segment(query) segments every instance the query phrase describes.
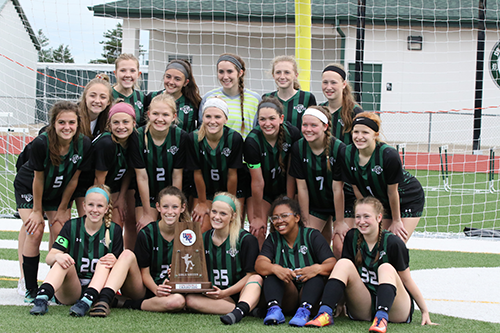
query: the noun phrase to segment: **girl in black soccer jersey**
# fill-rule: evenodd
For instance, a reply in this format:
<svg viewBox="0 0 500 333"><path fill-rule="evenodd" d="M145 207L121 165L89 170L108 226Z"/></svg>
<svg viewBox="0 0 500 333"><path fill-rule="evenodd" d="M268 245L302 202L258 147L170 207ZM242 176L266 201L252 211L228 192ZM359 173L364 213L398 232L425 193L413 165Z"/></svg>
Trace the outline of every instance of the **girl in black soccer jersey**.
<svg viewBox="0 0 500 333"><path fill-rule="evenodd" d="M122 295L131 299L125 301L121 301L115 306L147 311L162 312L174 312L182 310L185 304L184 295L171 293L171 286L167 285L174 240L175 223L189 221L190 217L187 210L186 199L182 191L173 186L169 186L160 191L156 208L160 214L160 220L150 223L139 232L134 253L129 250L124 250L113 267L99 296L98 301L90 312L90 316L99 317L108 317L116 291L120 290Z"/></svg>
<svg viewBox="0 0 500 333"><path fill-rule="evenodd" d="M141 91L137 90L139 87L139 80L141 73L139 69L139 60L132 54L123 53L119 55L115 62L115 69L114 73L116 77L117 82L113 87L113 95L114 99L121 99L125 102L133 106L136 114L135 121L136 119L137 126L141 126L145 124L146 120L144 116L144 110L143 106L144 100L144 95Z"/></svg>
<svg viewBox="0 0 500 333"><path fill-rule="evenodd" d="M258 240L261 248L267 233L267 217L272 201L282 194L286 194L290 197L295 196L295 180L288 175L290 149L292 144L300 138L300 131L284 119L282 105L276 97L265 97L258 107L258 122L259 126L252 130L245 140L244 157L249 169L251 178L251 197L247 198L247 206L250 225L250 231Z"/></svg>
<svg viewBox="0 0 500 333"><path fill-rule="evenodd" d="M422 187L418 180L402 168L400 157L395 149L380 141L379 134L381 123L380 118L373 113L365 112L355 117L353 125L353 138L354 144L347 146L345 153L345 173L358 198L369 196L373 196L381 201L385 209L385 214L382 226L401 238L406 243L415 229L422 215L425 199Z"/></svg>
<svg viewBox="0 0 500 333"><path fill-rule="evenodd" d="M238 169L243 167L242 157L243 145L242 136L237 132L225 126L228 119L229 111L226 102L219 98L209 98L203 108L202 123L200 129L189 134L189 153L187 157L187 168L194 171L194 180L197 196L194 201L193 220L197 222L202 222L202 233L210 228L210 222L208 215L214 194L219 191L228 191L235 196L239 190L238 185ZM239 201L243 205L244 197Z"/></svg>
<svg viewBox="0 0 500 333"><path fill-rule="evenodd" d="M107 129L111 132L105 132L101 134L93 141L95 170L93 182L96 184L107 184L111 189L111 198L113 202L114 216L114 221L125 229L124 242L126 248L133 249L137 233L135 223L135 202L133 198L134 191L129 189L131 173L128 160L128 148L131 135L136 137L135 124L135 112L131 105L123 102L114 105L109 112L108 123Z"/></svg>
<svg viewBox="0 0 500 333"><path fill-rule="evenodd" d="M300 90L300 85L298 79L298 68L296 60L293 56L282 55L274 58L272 62L271 74L272 74L278 90L263 95L263 97L276 96L283 105L285 120L290 122L294 126L300 130L301 126L301 120L303 112L310 106L316 105L316 100L314 95L310 92Z"/></svg>
<svg viewBox="0 0 500 333"><path fill-rule="evenodd" d="M113 101L113 95L112 88L109 82L109 77L105 74L99 74L86 85L81 97L81 100L78 106L81 119L81 133L88 137L92 140L100 134L105 132L108 117L108 113ZM84 197L87 189L94 184L94 174L93 170L80 174L78 185L73 196L75 199L77 209L80 216L84 216L83 203Z"/></svg>
<svg viewBox="0 0 500 333"><path fill-rule="evenodd" d="M325 107L313 106L305 111L302 120L302 131L303 137L293 145L290 169L290 175L296 178L298 194L298 200L302 210L302 218L306 226L320 230L327 241L333 240L333 249L336 257L340 257L342 246L341 234L345 234L350 227L344 222L344 198L340 156L345 146L341 141L331 135L331 129L330 114ZM332 240L332 218L335 232Z"/></svg>
<svg viewBox="0 0 500 333"><path fill-rule="evenodd" d="M30 160L23 165L17 174L14 183L16 202L18 210L23 222L19 236L19 249L22 249L23 259L23 268L26 285L26 301L32 301L37 292L37 274L40 254L39 249L44 230L44 211L48 219L51 235L49 244L51 245L64 224L70 217L69 202L78 183L78 178L82 170L88 170L90 166L89 153L92 145L89 138L80 133L79 126L80 122L77 105L71 102L56 102L50 112L50 122L46 132L33 139Z"/></svg>
<svg viewBox="0 0 500 333"><path fill-rule="evenodd" d="M152 99L148 112L148 121L147 125L138 129L137 139L131 140L130 152L131 166L135 168L137 185L136 200L136 208L137 230L139 230L150 222L157 220L158 213L155 207L157 193L166 186L173 185L182 190L183 170L185 166L185 146L187 139L187 133L176 126L177 112L174 98L167 94L161 94Z"/></svg>
<svg viewBox="0 0 500 333"><path fill-rule="evenodd" d="M382 230L382 219L384 208L378 199L371 197L365 197L357 201L355 205L355 212L356 228L349 231L345 238L342 258L336 264L324 289L321 306L315 319L308 322L305 326L320 327L333 325L333 313L341 299L345 297L346 304L349 317L354 320L373 321L369 331L382 333L386 333L388 321L399 323L411 323L414 306L413 300L415 300L422 314L421 325L437 325L431 322L425 301L410 272L408 250L400 238L387 231Z"/></svg>
<svg viewBox="0 0 500 333"><path fill-rule="evenodd" d="M264 324L269 325L283 324L285 320L284 313L292 313L296 311L295 315L289 323L292 326L302 327L309 319L311 308L317 304L324 286L325 277L329 275L336 262L328 243L316 229L305 228L301 218L301 210L297 202L287 197L280 197L271 204L270 219L272 223L271 232L264 243L255 265L256 270L260 275L265 276L264 285L264 294L268 308L267 314L264 320Z"/></svg>
<svg viewBox="0 0 500 333"><path fill-rule="evenodd" d="M30 314L37 315L44 315L48 310L48 302L54 295L61 304L74 304L70 309L70 315L81 317L86 314L104 284L106 275L116 262L116 258L121 254L123 248L122 229L112 222L112 205L110 198L109 188L103 185L89 187L85 197L84 204L85 216L72 219L66 222L53 245L46 258L46 262L51 268L34 301L34 307L30 310Z"/></svg>
<svg viewBox="0 0 500 333"><path fill-rule="evenodd" d="M229 325L239 322L245 316L257 305L261 293L262 277L254 272L254 264L258 254L258 243L255 237L241 228L241 205L234 195L227 192L218 192L213 199L210 214L211 229L203 234L204 245L206 257L207 270L215 291L207 292L203 295L195 294L186 295L186 308L197 312L223 315L220 319L224 324Z"/></svg>
<svg viewBox="0 0 500 333"><path fill-rule="evenodd" d="M144 107L147 112L151 101L157 94L166 93L172 96L176 102L178 118L178 126L189 133L196 129L197 126L199 107L201 100L198 87L192 74L192 68L188 61L179 59L175 59L168 64L164 75L164 89L159 91L149 93L145 98L144 103Z"/></svg>

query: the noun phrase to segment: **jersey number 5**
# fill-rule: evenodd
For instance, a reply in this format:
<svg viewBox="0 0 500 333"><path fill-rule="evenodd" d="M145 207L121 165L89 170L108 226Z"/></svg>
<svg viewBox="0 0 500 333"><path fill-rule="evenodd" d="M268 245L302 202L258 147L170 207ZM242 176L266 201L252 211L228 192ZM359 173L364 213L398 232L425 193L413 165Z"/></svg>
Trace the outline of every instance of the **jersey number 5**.
<svg viewBox="0 0 500 333"><path fill-rule="evenodd" d="M228 286L229 282L228 276L227 275L228 273L226 269L219 270L215 269L213 269L214 279L214 284L220 286Z"/></svg>

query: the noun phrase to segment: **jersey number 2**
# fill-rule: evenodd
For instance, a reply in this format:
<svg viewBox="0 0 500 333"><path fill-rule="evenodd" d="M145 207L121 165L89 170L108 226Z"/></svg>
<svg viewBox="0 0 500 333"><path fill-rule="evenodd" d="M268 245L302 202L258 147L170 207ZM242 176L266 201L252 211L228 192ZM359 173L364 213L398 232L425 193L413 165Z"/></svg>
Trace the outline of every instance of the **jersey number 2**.
<svg viewBox="0 0 500 333"><path fill-rule="evenodd" d="M227 275L228 273L226 269L219 270L215 269L213 269L214 279L214 284L220 286L228 286L229 282L228 276Z"/></svg>

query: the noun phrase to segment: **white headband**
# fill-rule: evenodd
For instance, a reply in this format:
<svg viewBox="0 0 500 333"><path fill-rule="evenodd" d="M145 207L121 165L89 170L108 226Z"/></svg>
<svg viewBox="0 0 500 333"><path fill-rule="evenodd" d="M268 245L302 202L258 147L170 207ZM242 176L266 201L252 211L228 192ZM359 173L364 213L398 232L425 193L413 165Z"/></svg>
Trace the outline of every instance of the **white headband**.
<svg viewBox="0 0 500 333"><path fill-rule="evenodd" d="M317 118L325 124L328 124L328 119L326 115L322 112L316 109L310 108L308 108L303 114L303 116L309 115L313 116Z"/></svg>
<svg viewBox="0 0 500 333"><path fill-rule="evenodd" d="M214 107L220 109L225 115L227 119L229 115L229 110L226 102L219 98L215 97L213 98L207 99L203 107L203 114L208 107Z"/></svg>

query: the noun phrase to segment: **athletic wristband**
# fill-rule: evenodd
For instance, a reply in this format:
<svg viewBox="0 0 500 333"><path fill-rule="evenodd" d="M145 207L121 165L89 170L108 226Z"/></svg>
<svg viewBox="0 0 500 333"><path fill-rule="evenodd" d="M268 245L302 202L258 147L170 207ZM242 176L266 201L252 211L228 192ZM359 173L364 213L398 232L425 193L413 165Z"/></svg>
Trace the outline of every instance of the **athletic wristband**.
<svg viewBox="0 0 500 333"><path fill-rule="evenodd" d="M259 164L247 164L248 168L253 169L259 168L261 167L261 163L257 163Z"/></svg>

